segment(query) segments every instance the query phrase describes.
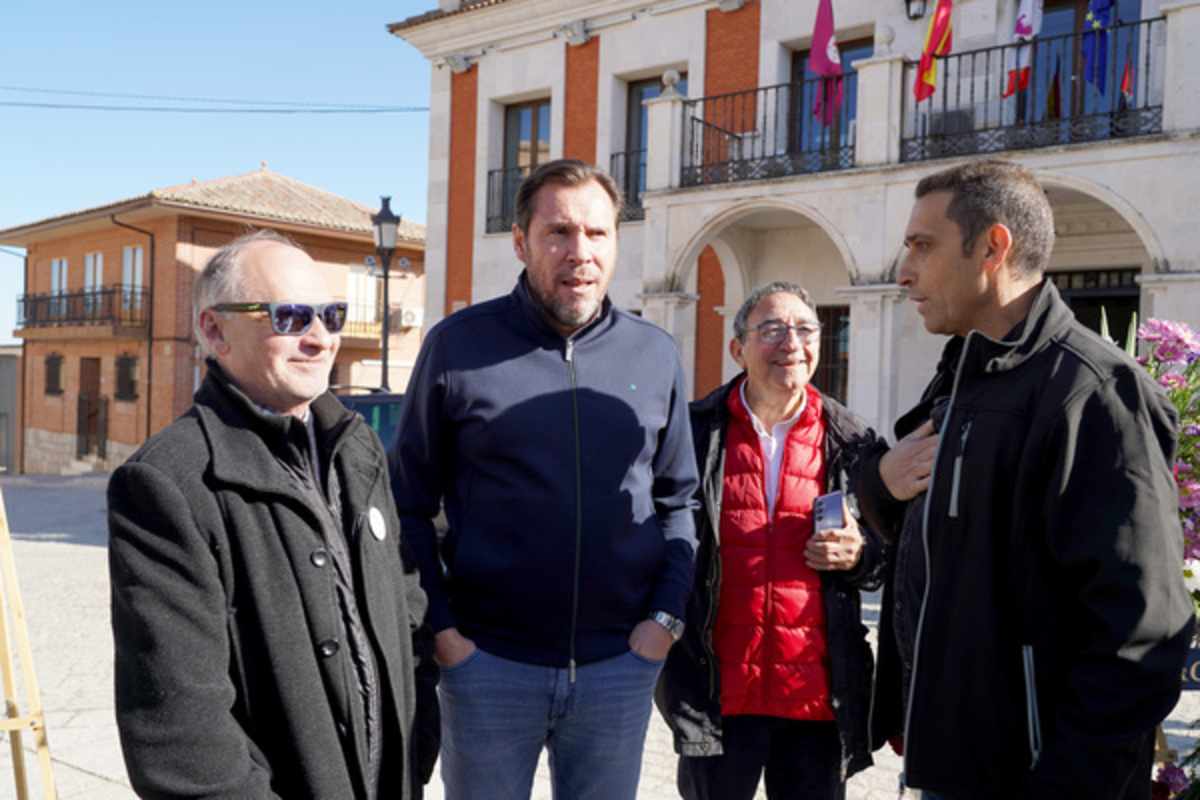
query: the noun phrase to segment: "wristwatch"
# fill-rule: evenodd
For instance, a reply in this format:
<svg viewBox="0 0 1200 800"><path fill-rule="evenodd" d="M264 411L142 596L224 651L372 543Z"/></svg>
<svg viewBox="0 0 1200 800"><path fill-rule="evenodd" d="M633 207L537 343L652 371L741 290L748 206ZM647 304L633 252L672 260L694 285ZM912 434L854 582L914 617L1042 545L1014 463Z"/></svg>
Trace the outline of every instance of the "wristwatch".
<svg viewBox="0 0 1200 800"><path fill-rule="evenodd" d="M659 610L651 613L648 618L661 625L670 633L673 641L678 641L682 636L684 628L684 621L664 611Z"/></svg>

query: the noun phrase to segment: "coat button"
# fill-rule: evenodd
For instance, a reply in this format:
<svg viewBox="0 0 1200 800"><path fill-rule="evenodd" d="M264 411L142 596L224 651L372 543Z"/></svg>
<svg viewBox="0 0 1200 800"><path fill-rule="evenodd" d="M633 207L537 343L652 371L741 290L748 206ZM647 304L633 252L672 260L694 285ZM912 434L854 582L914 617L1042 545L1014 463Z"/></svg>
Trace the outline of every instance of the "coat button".
<svg viewBox="0 0 1200 800"><path fill-rule="evenodd" d="M336 655L340 648L339 643L335 640L331 639L323 641L319 644L319 651L322 656L328 658Z"/></svg>
<svg viewBox="0 0 1200 800"><path fill-rule="evenodd" d="M310 556L310 561L313 566L320 568L322 568L326 566L328 562L328 552L322 548L313 551Z"/></svg>

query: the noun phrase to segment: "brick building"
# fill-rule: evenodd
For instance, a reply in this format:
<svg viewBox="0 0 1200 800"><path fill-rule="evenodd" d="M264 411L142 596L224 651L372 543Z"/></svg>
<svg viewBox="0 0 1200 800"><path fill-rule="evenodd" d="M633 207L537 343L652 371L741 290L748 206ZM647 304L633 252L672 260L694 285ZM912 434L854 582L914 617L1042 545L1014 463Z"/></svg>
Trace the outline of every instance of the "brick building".
<svg viewBox="0 0 1200 800"><path fill-rule="evenodd" d="M1039 174L1054 208L1059 231L1049 273L1082 320L1097 327L1103 308L1115 334L1123 335L1134 312L1200 324L1200 228L1187 220L1200 199L1200 59L1189 43L1200 37L1200 0L1117 0L1101 33L1084 33L1088 0L1045 0L1041 32L1023 49L1013 42L1018 0L956 0L952 6L953 53L939 61L936 91L918 103L914 94L917 63L936 2L834 0L832 7L843 75L832 113L814 113L826 84L808 68L818 0L437 0L427 12L390 25L392 33L416 47L432 64L427 263L429 323L463 306L510 291L517 272L509 235L515 187L533 165L567 155L599 163L618 178L631 202L610 294L616 303L664 326L676 339L695 394L701 395L737 371L728 351L733 314L750 291L774 279L794 280L810 289L823 322L822 368L814 381L884 430L917 397L941 349L894 282L915 184L922 176L972 155L987 154L1021 161ZM1032 69L1028 86L1006 96L1007 70L1027 57Z"/></svg>
<svg viewBox="0 0 1200 800"><path fill-rule="evenodd" d="M192 331L191 295L194 278L215 250L236 236L256 228L275 228L298 241L327 273L332 297L350 302L349 319L331 380L336 384L379 386L381 377L382 283L376 264L370 208L264 169L250 174L156 190L139 197L0 230L0 244L25 247L25 294L19 299L17 336L23 340L18 470L26 472L110 471L147 439L187 409L203 373L203 362ZM402 222L389 288L391 310L390 385L403 387L420 345L424 292L424 227L406 220Z"/></svg>

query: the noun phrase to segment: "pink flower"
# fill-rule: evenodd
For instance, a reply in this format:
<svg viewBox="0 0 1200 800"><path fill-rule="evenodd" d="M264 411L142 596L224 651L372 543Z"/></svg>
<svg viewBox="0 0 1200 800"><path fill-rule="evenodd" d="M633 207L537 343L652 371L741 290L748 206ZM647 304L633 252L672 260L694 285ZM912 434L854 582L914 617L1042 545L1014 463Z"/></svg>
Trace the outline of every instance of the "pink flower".
<svg viewBox="0 0 1200 800"><path fill-rule="evenodd" d="M1189 363L1200 356L1200 337L1186 324L1167 320L1149 319L1138 329L1138 338L1150 342L1157 342L1161 344L1155 349L1155 358L1171 363Z"/></svg>
<svg viewBox="0 0 1200 800"><path fill-rule="evenodd" d="M1163 337L1164 327L1164 321L1152 318L1148 318L1139 328L1137 334L1138 338L1147 341L1161 341Z"/></svg>
<svg viewBox="0 0 1200 800"><path fill-rule="evenodd" d="M1179 481L1180 505L1180 509L1191 509L1200 510L1200 481L1190 480L1188 481Z"/></svg>
<svg viewBox="0 0 1200 800"><path fill-rule="evenodd" d="M1170 372L1161 376L1159 380L1160 385L1168 389L1179 389L1186 386L1186 381L1184 377L1178 373Z"/></svg>
<svg viewBox="0 0 1200 800"><path fill-rule="evenodd" d="M1186 363L1185 358L1187 353L1184 343L1176 340L1163 340L1154 350L1154 356L1159 362L1170 364L1181 364Z"/></svg>
<svg viewBox="0 0 1200 800"><path fill-rule="evenodd" d="M1164 783L1172 795L1177 794L1185 789L1189 784L1189 779L1187 773L1178 766L1172 763L1166 763L1158 770L1154 781Z"/></svg>

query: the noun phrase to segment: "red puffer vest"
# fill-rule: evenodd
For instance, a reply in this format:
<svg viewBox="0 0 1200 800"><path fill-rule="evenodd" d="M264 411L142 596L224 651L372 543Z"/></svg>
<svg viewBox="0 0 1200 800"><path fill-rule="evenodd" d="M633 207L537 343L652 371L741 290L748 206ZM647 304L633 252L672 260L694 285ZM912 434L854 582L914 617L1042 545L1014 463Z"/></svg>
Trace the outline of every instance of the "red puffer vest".
<svg viewBox="0 0 1200 800"><path fill-rule="evenodd" d="M738 387L729 394L731 417L727 435L720 528L721 585L713 640L720 670L722 713L766 715L794 719L833 720L826 632L826 618L819 574L805 564L804 547L812 533L812 503L825 486L823 408L819 394L808 386L806 407L787 436L773 520L768 517L765 489L764 460L759 440Z"/></svg>

